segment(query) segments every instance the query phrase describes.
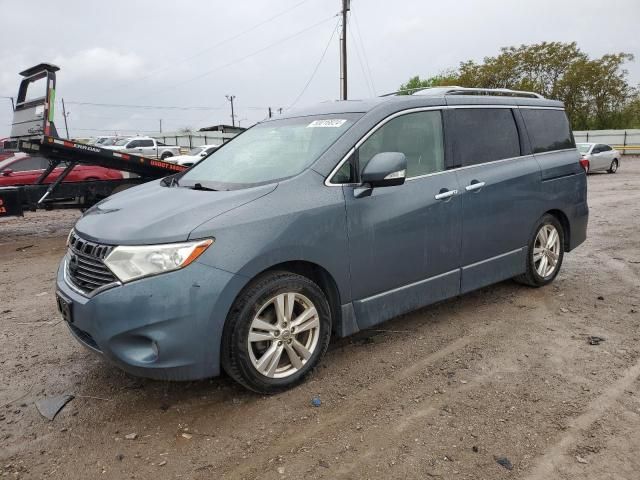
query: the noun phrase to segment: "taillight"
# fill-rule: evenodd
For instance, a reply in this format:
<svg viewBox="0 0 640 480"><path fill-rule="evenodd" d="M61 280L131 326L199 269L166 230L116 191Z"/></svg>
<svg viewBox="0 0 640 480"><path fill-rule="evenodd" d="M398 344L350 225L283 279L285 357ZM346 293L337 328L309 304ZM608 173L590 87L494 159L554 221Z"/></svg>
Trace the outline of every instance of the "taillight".
<svg viewBox="0 0 640 480"><path fill-rule="evenodd" d="M588 172L590 165L590 163L588 159L584 157L583 156L580 160L580 164L585 171L586 172Z"/></svg>

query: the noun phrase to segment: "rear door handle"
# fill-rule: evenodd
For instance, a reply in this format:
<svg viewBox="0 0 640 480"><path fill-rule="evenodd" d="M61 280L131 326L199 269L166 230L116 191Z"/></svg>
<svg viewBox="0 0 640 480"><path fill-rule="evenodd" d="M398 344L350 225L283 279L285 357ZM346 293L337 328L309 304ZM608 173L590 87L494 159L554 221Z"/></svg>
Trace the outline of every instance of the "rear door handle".
<svg viewBox="0 0 640 480"><path fill-rule="evenodd" d="M485 186L485 182L475 182L465 187L466 190L469 191L474 191L479 189Z"/></svg>
<svg viewBox="0 0 640 480"><path fill-rule="evenodd" d="M456 190L448 190L435 195L435 199L438 200L443 200L451 197L457 194L459 192Z"/></svg>

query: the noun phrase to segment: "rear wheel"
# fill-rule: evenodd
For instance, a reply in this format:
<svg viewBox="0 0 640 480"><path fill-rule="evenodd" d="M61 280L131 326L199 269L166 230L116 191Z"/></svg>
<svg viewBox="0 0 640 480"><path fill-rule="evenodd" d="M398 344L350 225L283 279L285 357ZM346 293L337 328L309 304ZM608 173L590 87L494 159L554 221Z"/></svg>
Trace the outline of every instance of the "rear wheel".
<svg viewBox="0 0 640 480"><path fill-rule="evenodd" d="M614 159L611 164L609 170L608 168L608 173L610 173L612 174L617 172L618 166L619 164L617 159Z"/></svg>
<svg viewBox="0 0 640 480"><path fill-rule="evenodd" d="M238 297L227 319L222 340L222 366L232 378L247 388L262 394L274 394L299 384L316 365L327 349L330 340L331 326L330 310L326 297L320 288L308 278L288 272L278 271L267 273L253 281Z"/></svg>
<svg viewBox="0 0 640 480"><path fill-rule="evenodd" d="M558 219L552 215L546 214L540 219L536 225L533 236L529 243L527 258L527 265L525 273L515 278L516 281L534 287L540 287L548 284L552 282L558 274L563 260L564 252L564 231Z"/></svg>
<svg viewBox="0 0 640 480"><path fill-rule="evenodd" d="M173 156L174 155L170 152L166 152L162 154L161 157L162 160L166 160L168 158Z"/></svg>

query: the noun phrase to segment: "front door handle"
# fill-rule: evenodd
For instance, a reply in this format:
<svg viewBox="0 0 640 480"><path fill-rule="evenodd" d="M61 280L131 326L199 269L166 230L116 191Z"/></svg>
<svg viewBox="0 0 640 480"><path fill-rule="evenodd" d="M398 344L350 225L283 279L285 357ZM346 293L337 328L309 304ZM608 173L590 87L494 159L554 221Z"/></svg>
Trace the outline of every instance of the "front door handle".
<svg viewBox="0 0 640 480"><path fill-rule="evenodd" d="M468 191L474 191L480 189L485 186L485 182L474 182L464 188Z"/></svg>
<svg viewBox="0 0 640 480"><path fill-rule="evenodd" d="M446 191L441 191L441 193L436 194L435 197L436 200L443 200L451 197L457 194L459 192L456 190L448 190Z"/></svg>

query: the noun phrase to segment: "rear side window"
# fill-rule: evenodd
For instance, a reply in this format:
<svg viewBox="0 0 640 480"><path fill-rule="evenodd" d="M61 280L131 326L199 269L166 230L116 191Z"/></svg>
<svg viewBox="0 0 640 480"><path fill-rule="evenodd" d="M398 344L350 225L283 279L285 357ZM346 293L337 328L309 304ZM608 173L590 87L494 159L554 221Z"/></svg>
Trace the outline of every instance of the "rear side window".
<svg viewBox="0 0 640 480"><path fill-rule="evenodd" d="M24 159L19 160L12 164L9 168L16 172L24 171L39 170L46 168L48 165L48 161L41 157L29 157Z"/></svg>
<svg viewBox="0 0 640 480"><path fill-rule="evenodd" d="M521 112L525 122L534 153L539 153L572 148L576 147L574 141L566 114L563 110L541 109L532 109L522 108Z"/></svg>
<svg viewBox="0 0 640 480"><path fill-rule="evenodd" d="M482 108L466 109L454 109L452 125L455 165L466 166L473 165L520 156L521 155L518 131L512 111L508 108Z"/></svg>
<svg viewBox="0 0 640 480"><path fill-rule="evenodd" d="M153 140L140 140L138 143L138 147L153 147L154 145Z"/></svg>
<svg viewBox="0 0 640 480"><path fill-rule="evenodd" d="M407 178L424 175L444 170L444 154L443 139L442 116L440 111L423 111L400 116L391 120L373 133L359 148L357 153L360 173L375 154L386 152L401 152L405 154L407 161ZM346 172L339 172L346 177Z"/></svg>

